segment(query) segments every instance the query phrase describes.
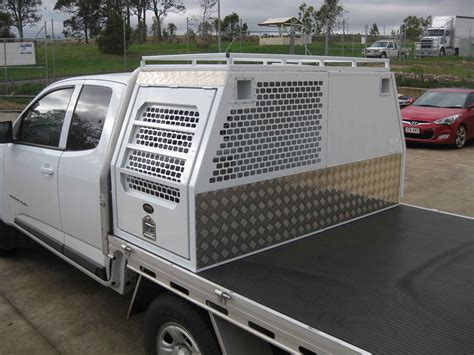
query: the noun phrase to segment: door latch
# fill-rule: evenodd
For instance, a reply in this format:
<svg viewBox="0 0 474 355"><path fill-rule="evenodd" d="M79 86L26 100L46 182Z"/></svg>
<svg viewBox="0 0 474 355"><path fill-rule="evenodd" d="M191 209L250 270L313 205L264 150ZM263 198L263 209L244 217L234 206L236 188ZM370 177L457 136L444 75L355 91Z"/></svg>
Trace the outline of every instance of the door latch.
<svg viewBox="0 0 474 355"><path fill-rule="evenodd" d="M124 248L125 254L128 258L133 250L131 247L125 244L122 244L121 247L123 250Z"/></svg>
<svg viewBox="0 0 474 355"><path fill-rule="evenodd" d="M218 301L225 306L227 301L232 299L232 297L227 293L219 289L217 289L214 291L217 296L218 296Z"/></svg>

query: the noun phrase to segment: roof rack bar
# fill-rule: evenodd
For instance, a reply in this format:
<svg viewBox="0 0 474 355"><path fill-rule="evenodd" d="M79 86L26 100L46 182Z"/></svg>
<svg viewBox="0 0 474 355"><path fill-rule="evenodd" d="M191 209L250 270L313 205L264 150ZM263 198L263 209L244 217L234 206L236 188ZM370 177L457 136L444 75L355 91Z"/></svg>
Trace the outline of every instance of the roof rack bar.
<svg viewBox="0 0 474 355"><path fill-rule="evenodd" d="M158 62L165 62L161 64L170 64L170 62L187 62L194 66L198 65L201 61L204 64L225 64L229 65L248 62L260 62L264 65L278 63L282 65L293 64L301 65L304 64L317 64L320 66L326 66L327 63L336 63L349 64L353 67L357 67L361 64L383 64L386 69L390 69L390 63L389 59L364 58L352 57L320 56L295 55L275 54L242 53L203 53L199 54L187 54L167 55L143 56L141 62L142 67Z"/></svg>

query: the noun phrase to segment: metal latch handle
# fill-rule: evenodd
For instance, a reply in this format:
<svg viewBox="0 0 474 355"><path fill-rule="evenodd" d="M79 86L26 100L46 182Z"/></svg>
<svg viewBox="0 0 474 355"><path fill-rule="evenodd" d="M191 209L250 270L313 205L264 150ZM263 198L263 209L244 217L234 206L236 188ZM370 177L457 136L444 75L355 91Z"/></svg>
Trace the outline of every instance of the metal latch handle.
<svg viewBox="0 0 474 355"><path fill-rule="evenodd" d="M125 244L123 244L122 243L121 248L124 249L126 256L129 257L131 252L134 250L129 246Z"/></svg>
<svg viewBox="0 0 474 355"><path fill-rule="evenodd" d="M219 289L217 289L214 291L217 296L218 296L219 302L225 305L227 301L227 300L231 300L232 298L229 294Z"/></svg>

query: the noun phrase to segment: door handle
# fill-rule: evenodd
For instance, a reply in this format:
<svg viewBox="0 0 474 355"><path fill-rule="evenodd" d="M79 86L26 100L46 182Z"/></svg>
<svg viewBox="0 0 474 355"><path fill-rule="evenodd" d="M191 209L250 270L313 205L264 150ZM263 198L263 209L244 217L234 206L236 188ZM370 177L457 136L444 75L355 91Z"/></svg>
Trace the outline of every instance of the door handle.
<svg viewBox="0 0 474 355"><path fill-rule="evenodd" d="M41 173L44 175L52 175L54 174L54 170L53 169L48 166L50 165L45 165L40 168Z"/></svg>

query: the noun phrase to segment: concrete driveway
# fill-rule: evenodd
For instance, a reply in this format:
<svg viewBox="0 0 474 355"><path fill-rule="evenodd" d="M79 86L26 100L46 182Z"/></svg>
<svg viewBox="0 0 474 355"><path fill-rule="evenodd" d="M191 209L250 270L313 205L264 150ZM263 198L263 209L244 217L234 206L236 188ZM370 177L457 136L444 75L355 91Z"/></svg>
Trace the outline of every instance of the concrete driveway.
<svg viewBox="0 0 474 355"><path fill-rule="evenodd" d="M124 320L130 296L121 296L101 286L69 265L39 246L33 246L0 258L0 354L52 354L56 353L71 354L99 353L104 354L139 354L143 352L142 324L143 314L128 320ZM474 142L462 150L427 147L409 147L407 159L404 202L474 217Z"/></svg>

